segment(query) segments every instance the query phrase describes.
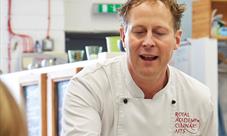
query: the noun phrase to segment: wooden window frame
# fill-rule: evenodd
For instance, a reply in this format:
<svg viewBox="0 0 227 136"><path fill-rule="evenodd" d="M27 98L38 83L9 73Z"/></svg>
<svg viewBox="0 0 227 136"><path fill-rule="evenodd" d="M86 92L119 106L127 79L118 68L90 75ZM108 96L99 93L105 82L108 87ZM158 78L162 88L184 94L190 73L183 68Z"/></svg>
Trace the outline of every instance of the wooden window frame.
<svg viewBox="0 0 227 136"><path fill-rule="evenodd" d="M63 82L69 80L77 73L83 69L82 67L78 67L72 70L70 69L65 69L60 71L56 71L54 72L48 73L48 83L50 86L48 88L51 93L50 97L51 101L51 122L52 136L57 136L61 134L58 134L59 130L58 129L58 109L57 104L58 106L57 89L57 85L59 82Z"/></svg>
<svg viewBox="0 0 227 136"><path fill-rule="evenodd" d="M20 80L20 93L22 100L22 107L26 113L26 103L25 92L24 87L28 87L33 85L37 85L39 89L40 93L40 98L41 106L40 104L41 114L41 132L41 136L47 136L47 91L47 75L44 73L40 73L42 74L29 74L24 77L24 79ZM27 116L26 114L26 118L27 120Z"/></svg>

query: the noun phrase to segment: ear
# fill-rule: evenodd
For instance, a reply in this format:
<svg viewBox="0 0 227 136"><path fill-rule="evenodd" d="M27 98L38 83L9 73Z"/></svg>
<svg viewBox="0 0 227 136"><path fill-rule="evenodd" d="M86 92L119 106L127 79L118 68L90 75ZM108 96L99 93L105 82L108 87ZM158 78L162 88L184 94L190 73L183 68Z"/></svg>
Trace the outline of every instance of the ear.
<svg viewBox="0 0 227 136"><path fill-rule="evenodd" d="M175 48L175 50L180 47L181 38L182 34L182 30L177 30L175 34L175 38L176 42L174 50Z"/></svg>
<svg viewBox="0 0 227 136"><path fill-rule="evenodd" d="M123 46L125 49L125 30L123 26L121 26L120 29L120 35Z"/></svg>

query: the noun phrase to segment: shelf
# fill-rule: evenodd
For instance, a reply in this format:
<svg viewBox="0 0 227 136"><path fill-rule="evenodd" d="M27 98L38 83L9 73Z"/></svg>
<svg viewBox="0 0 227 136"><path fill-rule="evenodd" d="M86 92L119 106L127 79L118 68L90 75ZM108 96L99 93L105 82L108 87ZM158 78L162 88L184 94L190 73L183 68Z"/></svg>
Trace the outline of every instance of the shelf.
<svg viewBox="0 0 227 136"><path fill-rule="evenodd" d="M212 36L212 38L214 38L218 40L227 40L227 36Z"/></svg>
<svg viewBox="0 0 227 136"><path fill-rule="evenodd" d="M227 64L219 64L218 67L218 72L225 73L227 73Z"/></svg>
<svg viewBox="0 0 227 136"><path fill-rule="evenodd" d="M213 2L227 2L227 0L210 0Z"/></svg>

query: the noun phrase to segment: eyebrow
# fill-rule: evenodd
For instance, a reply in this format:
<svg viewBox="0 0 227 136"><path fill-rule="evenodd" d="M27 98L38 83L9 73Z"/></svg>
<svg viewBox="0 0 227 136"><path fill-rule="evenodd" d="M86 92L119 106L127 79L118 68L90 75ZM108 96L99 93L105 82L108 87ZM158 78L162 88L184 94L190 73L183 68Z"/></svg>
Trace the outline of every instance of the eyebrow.
<svg viewBox="0 0 227 136"><path fill-rule="evenodd" d="M133 28L130 30L138 29L136 28L144 29L146 27L142 25L136 25L131 27Z"/></svg>
<svg viewBox="0 0 227 136"><path fill-rule="evenodd" d="M155 26L151 29L155 30L159 30L159 29L167 31L168 31L170 30L166 27L162 26ZM136 26L132 26L132 30L139 28L144 28L142 29L147 28L145 26L141 25L134 25Z"/></svg>

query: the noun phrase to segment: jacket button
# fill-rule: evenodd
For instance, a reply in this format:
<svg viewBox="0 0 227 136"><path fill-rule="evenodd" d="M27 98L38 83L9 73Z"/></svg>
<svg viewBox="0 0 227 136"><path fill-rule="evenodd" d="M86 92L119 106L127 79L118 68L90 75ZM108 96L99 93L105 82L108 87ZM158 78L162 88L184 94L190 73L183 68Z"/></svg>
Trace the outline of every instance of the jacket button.
<svg viewBox="0 0 227 136"><path fill-rule="evenodd" d="M171 104L172 102L172 104L176 104L176 100L172 100Z"/></svg>
<svg viewBox="0 0 227 136"><path fill-rule="evenodd" d="M125 98L123 100L124 104L127 104L128 100L129 99Z"/></svg>

